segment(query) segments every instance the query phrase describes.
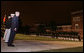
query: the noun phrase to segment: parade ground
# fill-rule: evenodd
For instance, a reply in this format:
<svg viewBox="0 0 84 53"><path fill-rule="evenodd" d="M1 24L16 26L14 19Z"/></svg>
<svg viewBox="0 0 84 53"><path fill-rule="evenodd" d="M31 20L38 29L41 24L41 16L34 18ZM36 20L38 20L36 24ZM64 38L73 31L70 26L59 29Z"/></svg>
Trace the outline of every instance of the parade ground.
<svg viewBox="0 0 84 53"><path fill-rule="evenodd" d="M72 2L68 1L1 1L1 52L83 52L83 34L84 36L83 31L83 2L81 1L70 1ZM7 42L9 43L6 43Z"/></svg>
<svg viewBox="0 0 84 53"><path fill-rule="evenodd" d="M40 40L42 41L38 40L15 40L14 43L15 47L8 47L6 43L5 44L3 40L1 40L1 52L37 52L47 50L55 49L59 49L72 48L79 47L83 47L83 41L78 42L80 41L44 41ZM66 51L65 50L65 52L66 52ZM70 50L70 52L71 52L71 51Z"/></svg>

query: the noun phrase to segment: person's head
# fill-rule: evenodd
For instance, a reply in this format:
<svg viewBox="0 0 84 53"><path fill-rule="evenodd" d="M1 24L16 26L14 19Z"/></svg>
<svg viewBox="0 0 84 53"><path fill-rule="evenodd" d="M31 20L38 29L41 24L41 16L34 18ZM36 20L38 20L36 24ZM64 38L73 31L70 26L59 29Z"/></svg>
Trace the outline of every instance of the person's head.
<svg viewBox="0 0 84 53"><path fill-rule="evenodd" d="M14 17L15 14L11 14L11 17Z"/></svg>
<svg viewBox="0 0 84 53"><path fill-rule="evenodd" d="M17 10L15 13L16 16L19 16L20 14L19 10L18 12Z"/></svg>
<svg viewBox="0 0 84 53"><path fill-rule="evenodd" d="M12 16L8 16L8 19L12 18L10 17Z"/></svg>

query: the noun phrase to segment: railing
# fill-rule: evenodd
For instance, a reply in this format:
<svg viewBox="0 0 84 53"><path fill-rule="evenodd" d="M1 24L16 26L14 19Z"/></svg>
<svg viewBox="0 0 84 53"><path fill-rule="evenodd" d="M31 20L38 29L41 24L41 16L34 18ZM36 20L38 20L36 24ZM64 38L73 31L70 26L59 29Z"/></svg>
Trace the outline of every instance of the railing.
<svg viewBox="0 0 84 53"><path fill-rule="evenodd" d="M77 32L52 32L54 31L50 32L39 33L39 35L47 36L51 36L53 38L61 38L59 37L66 39L67 38L68 39L72 38L75 39L79 39L77 40L81 41L80 34Z"/></svg>
<svg viewBox="0 0 84 53"><path fill-rule="evenodd" d="M60 37L67 38L71 38L75 39L76 38L80 40L78 41L81 41L80 34L77 32L55 32L55 34L54 32L52 36L57 38Z"/></svg>

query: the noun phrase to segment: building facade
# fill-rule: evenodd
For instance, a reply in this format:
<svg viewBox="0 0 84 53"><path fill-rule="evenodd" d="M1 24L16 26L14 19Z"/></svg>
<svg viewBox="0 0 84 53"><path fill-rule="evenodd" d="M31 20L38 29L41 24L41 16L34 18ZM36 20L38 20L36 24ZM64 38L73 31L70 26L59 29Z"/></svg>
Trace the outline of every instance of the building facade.
<svg viewBox="0 0 84 53"><path fill-rule="evenodd" d="M57 26L57 31L64 31L67 32L65 31L70 32L72 29L72 25L63 25L61 26Z"/></svg>
<svg viewBox="0 0 84 53"><path fill-rule="evenodd" d="M71 17L72 23L72 31L75 31L80 33L80 36L83 40L83 10L79 10L81 11L72 12L71 15L72 19Z"/></svg>
<svg viewBox="0 0 84 53"><path fill-rule="evenodd" d="M72 24L71 25L67 25L57 26L58 30L56 31L63 31L70 32L71 31L80 33L80 36L82 40L83 38L83 10L79 10L81 11L72 12L71 15L71 20Z"/></svg>

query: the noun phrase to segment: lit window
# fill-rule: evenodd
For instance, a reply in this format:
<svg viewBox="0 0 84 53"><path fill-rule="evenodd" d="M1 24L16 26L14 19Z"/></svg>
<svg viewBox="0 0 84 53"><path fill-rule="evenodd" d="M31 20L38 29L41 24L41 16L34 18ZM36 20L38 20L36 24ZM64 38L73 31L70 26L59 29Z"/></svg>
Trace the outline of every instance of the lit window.
<svg viewBox="0 0 84 53"><path fill-rule="evenodd" d="M80 17L73 17L73 21L80 21Z"/></svg>
<svg viewBox="0 0 84 53"><path fill-rule="evenodd" d="M79 25L77 24L75 24L75 29L79 29Z"/></svg>

